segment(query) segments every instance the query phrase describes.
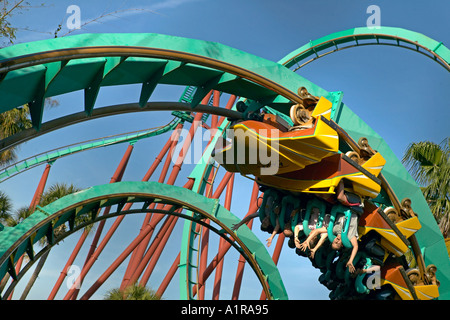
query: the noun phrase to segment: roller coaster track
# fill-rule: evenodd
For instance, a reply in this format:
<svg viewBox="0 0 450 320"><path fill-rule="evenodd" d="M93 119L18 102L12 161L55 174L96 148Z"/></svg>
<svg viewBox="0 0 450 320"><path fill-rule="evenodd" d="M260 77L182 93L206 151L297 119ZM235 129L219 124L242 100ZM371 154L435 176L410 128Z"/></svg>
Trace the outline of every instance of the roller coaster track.
<svg viewBox="0 0 450 320"><path fill-rule="evenodd" d="M118 182L116 183L93 187L62 198L38 210L17 227L13 228L6 227L2 232L2 242L0 246L0 250L3 254L0 260L0 275L1 279L8 271L15 279L20 279L36 260L57 243L86 225L121 215L146 212L158 213L164 215L177 215L185 219L204 225L224 239L243 255L256 273L262 286L268 297L275 299L286 299L287 295L278 271L270 256L253 233L247 228L242 228L235 234L231 229L232 224L239 223L239 219L219 204L217 199L209 199L184 188L153 182ZM17 276L13 264L25 251L29 253L31 260ZM31 254L33 250L33 244L46 236L49 244L36 254ZM53 235L53 230L66 223L70 224L70 230L57 239ZM109 206L117 206L115 211L106 216L97 216L98 209ZM165 210L147 209L152 203L165 204ZM86 215L90 219L80 225L75 224L75 218ZM122 211L126 203L132 203L135 208ZM215 223L217 227L204 223L205 218ZM6 291L4 296L8 296L17 282ZM98 287L94 287L90 290L95 292ZM191 212L194 214L187 214L183 211Z"/></svg>
<svg viewBox="0 0 450 320"><path fill-rule="evenodd" d="M374 32L356 28L319 39L304 46L275 63L217 43L152 34L136 34L130 35L114 34L82 35L18 45L0 50L0 112L29 103L33 127L23 136L18 135L2 140L0 147L4 149L60 127L102 116L132 112L159 110L178 110L219 114L232 118L245 116L233 110L207 106L199 103L212 89L248 99L253 110L266 106L276 113L288 115L290 106L302 99L295 93L299 87L307 87L310 94L327 97L333 104L333 119L354 141L363 136L368 137L372 147L382 153L387 160L383 173L386 188L392 189L394 207L398 205L396 198L411 197L423 228L417 233L417 244L422 252L426 263L437 264L441 298L448 298L450 294L449 263L442 255L445 244L420 190L382 138L342 103L342 93L326 91L288 69L294 66L298 68L305 65L303 60L315 55L311 62L329 53L356 46L337 47L355 41L357 46L363 45L363 40L370 40L382 45L381 39L394 39L399 47L406 47L405 43L416 45L416 51L425 50L436 61L448 69L448 49L440 43L416 33L396 28L383 28ZM50 248L54 243L52 229L66 221L74 231L74 216L90 212L114 198L111 203L121 206L126 202L145 199L144 206L159 200L168 204L180 204L182 197L167 198L167 193L156 193L154 185L143 194L140 183L119 185L132 189L136 186L136 193L123 192L115 198L110 196L116 192L107 186L94 187L83 192L82 196L94 192L91 198L72 202L78 194L44 208L39 208L32 216L17 227L1 231L0 276L9 272L13 278L22 276L14 274L14 264L25 251L33 258L32 243L43 237L48 237ZM237 220L231 215L216 217L202 207L193 205L191 199L199 199L222 210L215 201L210 203L200 194L204 188L204 180L213 165L207 160L196 167L191 175L195 180L194 192L188 193L190 202L182 205L190 213L183 216L186 220L181 253L188 261L192 251L187 245L194 236L192 222L201 224L202 218L208 218L220 225L219 235L230 234L229 225ZM256 260L267 253L259 240L253 259L248 254L245 244L239 242L247 236L238 233L238 237L229 242L239 243L241 252L256 272L268 297L282 299L287 297L276 267L265 271ZM71 114L48 123L42 123L45 98L79 90L84 90L84 112ZM105 86L141 83L142 87L138 103L99 108L95 104L99 90ZM197 88L190 102L155 102L149 101L158 84L193 86ZM190 282L189 271L181 273L182 286ZM184 298L193 298L189 289L181 292ZM351 129L355 121L361 124L357 133ZM173 187L162 186L169 194ZM332 52L319 53L333 47ZM102 199L96 197L95 192L100 192ZM214 139L223 135L220 130ZM210 153L205 152L203 157L209 157ZM224 121L222 129L228 124ZM98 217L92 216L92 222Z"/></svg>
<svg viewBox="0 0 450 320"><path fill-rule="evenodd" d="M318 59L333 53L346 49L371 45L394 46L411 50L422 54L432 59L449 71L450 71L450 50L439 42L419 33L399 28L385 27L381 27L375 28L371 28L363 27L350 29L343 31L334 33L310 42L297 49L278 62L295 71Z"/></svg>
<svg viewBox="0 0 450 320"><path fill-rule="evenodd" d="M45 163L52 163L58 159L81 152L103 147L111 146L127 142L133 144L140 140L152 137L174 130L177 125L181 122L181 119L175 119L164 126L125 134L110 136L82 142L47 151L33 156L16 163L9 165L1 170L0 175L0 183L20 173Z"/></svg>
<svg viewBox="0 0 450 320"><path fill-rule="evenodd" d="M161 127L144 130L94 139L62 147L44 152L7 166L0 171L0 183L20 173L45 163L52 163L58 159L81 152L103 147L110 146L127 142L133 144L140 140L159 135L175 129L180 122L184 121L188 121L192 122L192 117L186 112L178 112L174 111L172 114L176 117L171 122ZM196 88L187 86L179 101L181 103L190 103ZM209 114L207 113L202 121L204 121ZM53 130L56 127L51 126ZM212 104L211 100L208 105Z"/></svg>

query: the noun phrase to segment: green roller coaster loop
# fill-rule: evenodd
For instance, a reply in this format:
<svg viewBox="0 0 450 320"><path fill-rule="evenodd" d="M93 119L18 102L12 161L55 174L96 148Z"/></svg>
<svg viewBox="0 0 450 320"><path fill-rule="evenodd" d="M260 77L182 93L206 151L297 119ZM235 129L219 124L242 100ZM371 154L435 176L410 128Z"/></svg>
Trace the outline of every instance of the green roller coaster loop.
<svg viewBox="0 0 450 320"><path fill-rule="evenodd" d="M96 222L103 219L125 214L148 212L147 208L152 203L172 205L171 209L159 213L178 215L183 218L195 220L199 224L205 219L213 221L219 227L203 224L229 242L243 255L254 270L266 294L273 299L286 299L287 295L277 268L263 245L253 233L247 228L241 228L236 234L231 230L231 226L240 220L233 214L218 204L219 199L208 199L199 194L181 187L167 185L155 182L120 182L111 184L95 186L60 199L42 208L38 207L32 215L16 227L6 227L1 233L2 241L0 245L0 279L9 271L17 279L24 274L15 275L14 264L26 251L30 256L32 265L42 253L48 250L69 235L82 228L87 224ZM36 255L31 254L33 250L32 246L43 237L47 237L49 245ZM59 226L67 223L71 229L59 238L53 237L53 230ZM117 205L117 211L101 217L97 216L100 208ZM76 225L72 222L82 214L91 217L86 223ZM180 208L195 213L192 215L175 212ZM130 210L120 211L127 202L133 204ZM3 297L8 296L13 287L10 287ZM29 269L30 264L24 268Z"/></svg>
<svg viewBox="0 0 450 320"><path fill-rule="evenodd" d="M442 43L416 32L400 28L388 27L369 28L365 27L359 27L337 32L312 41L295 50L278 62L295 71L317 59L338 51L345 49L369 45L383 45L396 46L412 50L425 55L436 61L450 72L450 50L446 47Z"/></svg>
<svg viewBox="0 0 450 320"><path fill-rule="evenodd" d="M438 274L441 284L439 290L441 299L450 299L450 261L442 235L417 184L390 148L378 134L344 104L340 102L333 106L332 118L352 139L357 141L361 137L367 137L372 147L383 155L387 161L382 171L381 177L387 181L398 199L408 198L412 200L414 210L419 213L419 218L422 228L415 234L426 264L435 264L440 269ZM381 27L377 29L363 28L356 28L334 33L308 43L284 57L279 63L296 70L313 61L328 54L347 48L353 48L364 45L392 45L413 50L426 55L450 71L450 50L442 43L416 32L399 28ZM383 43L382 40L393 40L389 43ZM342 46L353 41L353 45ZM327 51L321 55L320 51ZM308 57L312 58L305 62Z"/></svg>
<svg viewBox="0 0 450 320"><path fill-rule="evenodd" d="M322 38L303 47L276 63L217 43L153 34L86 34L17 45L0 50L0 109L1 113L29 102L34 130L27 135L29 139L47 130L57 123L59 127L75 122L79 119L88 120L103 115L152 110L155 103L149 101L157 84L186 85L198 87L188 107L190 111L204 111L199 103L206 94L213 89L251 100L253 110L263 107L270 108L271 112L288 115L290 106L300 99L295 93L299 87L306 87L311 94L329 99L333 104L333 119L354 141L363 136L368 138L372 147L381 152L388 162L381 172L399 198L408 197L413 201L413 210L418 212L422 228L417 234L417 239L427 264L435 264L438 270L437 276L441 284L439 290L441 299L450 299L450 264L443 239L418 187L382 138L342 103L342 92L328 92L288 69L300 61L299 57L308 57L330 47L341 44L336 37L342 38L342 43L374 38L377 42L384 37L372 35L361 27ZM44 98L80 90L84 90L85 102L83 114L74 114L46 126L42 123ZM136 105L112 109L95 107L96 98L102 86L142 83L142 89ZM382 28L386 38L396 40L399 46L403 42L416 43L427 50L437 62L448 65L448 49L440 43L414 32L393 28ZM9 250L8 242L2 240L7 235L24 236L22 227L0 232L2 250ZM201 191L200 180L210 164L193 171L191 177L197 180L198 186ZM1 270L10 269L12 263L11 256L3 257ZM37 230L38 235L43 236L49 231L49 222ZM22 253L30 247L27 243L20 246ZM38 219L43 212L36 212L32 219ZM159 106L160 110L178 110ZM186 111L186 103L178 108ZM327 44L319 45L327 39Z"/></svg>

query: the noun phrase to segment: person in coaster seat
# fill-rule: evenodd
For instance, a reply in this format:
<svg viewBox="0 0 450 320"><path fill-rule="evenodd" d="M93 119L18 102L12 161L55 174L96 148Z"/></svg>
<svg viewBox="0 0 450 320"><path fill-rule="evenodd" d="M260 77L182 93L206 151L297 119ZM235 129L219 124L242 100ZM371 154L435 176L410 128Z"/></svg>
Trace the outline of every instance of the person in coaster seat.
<svg viewBox="0 0 450 320"><path fill-rule="evenodd" d="M329 215L326 215L323 224L322 228L317 228L315 223L312 229L310 223L309 226L311 231L306 240L301 244L297 237L295 243L297 248L305 252L307 248L310 250L310 257L314 260L315 253L322 245L327 239L327 233L318 233L317 230L324 228L326 231L328 226L329 220ZM313 208L313 215L318 214L317 208Z"/></svg>
<svg viewBox="0 0 450 320"><path fill-rule="evenodd" d="M272 241L276 234L280 233L280 226L278 216L281 210L281 204L279 199L275 199L271 196L269 196L266 205L263 209L264 209L264 217L261 222L261 227L260 225L261 230L272 234L268 239L266 239L267 243L267 247L270 247ZM231 229L234 231L238 229L240 226L257 217L259 217L259 210L247 216L238 223L233 225ZM276 219L276 224L274 227L271 222L271 212L273 211L277 217Z"/></svg>
<svg viewBox="0 0 450 320"><path fill-rule="evenodd" d="M305 251L307 249L311 250L313 258L315 253L320 247L328 238L328 227L323 226L323 227L316 229L312 230L306 240L302 243L300 245L301 250ZM357 214L352 213L350 221L349 228L347 235L352 245L352 251L349 259L346 265L351 273L355 272L355 268L353 264L353 261L358 251L358 233L357 231L359 218ZM339 214L333 227L333 234L335 235L335 239L331 243L331 248L337 251L342 250L344 246L342 242L341 234L345 223L345 215ZM320 237L319 241L314 246L312 250L311 248L311 243L317 242L317 237Z"/></svg>
<svg viewBox="0 0 450 320"><path fill-rule="evenodd" d="M326 196L319 194L317 195L333 205L340 204L349 207L353 209L350 217L350 221L347 233L347 236L352 246L352 251L346 265L351 273L355 272L355 268L353 264L353 261L358 251L358 230L359 214L362 210L361 205L361 198L354 194L344 190L344 183L341 179L336 189L336 195ZM342 241L342 231L346 222L346 218L345 215L340 213L336 216L336 220L333 226L332 232L335 237L331 243L331 249L338 251L344 248ZM328 227L321 227L321 228L313 230L308 237L301 245L302 250L310 249L311 241L315 240L319 235L320 237L319 242L314 247L314 253L320 247L327 238L328 231Z"/></svg>

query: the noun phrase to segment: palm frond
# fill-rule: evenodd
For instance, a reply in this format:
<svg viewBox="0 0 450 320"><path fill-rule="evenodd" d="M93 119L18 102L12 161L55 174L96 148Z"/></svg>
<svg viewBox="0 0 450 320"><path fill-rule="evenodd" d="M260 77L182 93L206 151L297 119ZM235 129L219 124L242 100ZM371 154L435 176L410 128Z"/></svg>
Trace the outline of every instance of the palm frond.
<svg viewBox="0 0 450 320"><path fill-rule="evenodd" d="M28 106L24 104L24 106L7 111L0 114L0 140L8 137L14 135L19 132L32 127L30 116L30 111ZM17 147L13 147L0 153L0 166L4 166L14 162L17 158L15 151Z"/></svg>
<svg viewBox="0 0 450 320"><path fill-rule="evenodd" d="M2 191L0 191L0 221L4 220L2 219L6 219L11 215L11 211L13 206L11 198L4 192Z"/></svg>
<svg viewBox="0 0 450 320"><path fill-rule="evenodd" d="M402 160L402 161L408 169L415 180L421 185L429 184L435 177L444 156L443 151L440 146L432 142L426 141L425 142L411 143L408 147Z"/></svg>
<svg viewBox="0 0 450 320"><path fill-rule="evenodd" d="M412 176L421 187L422 192L429 205L431 211L439 225L441 231L444 235L448 233L449 229L450 207L450 137L445 139L439 144L427 141L422 142L412 143L408 146L402 161L408 169Z"/></svg>
<svg viewBox="0 0 450 320"><path fill-rule="evenodd" d="M40 206L45 206L67 195L80 191L81 189L72 184L60 183L56 183L52 185L43 193L43 194L40 201Z"/></svg>
<svg viewBox="0 0 450 320"><path fill-rule="evenodd" d="M126 290L114 289L108 291L104 298L106 300L161 300L162 298L153 290L144 286L135 283L131 285L124 289Z"/></svg>

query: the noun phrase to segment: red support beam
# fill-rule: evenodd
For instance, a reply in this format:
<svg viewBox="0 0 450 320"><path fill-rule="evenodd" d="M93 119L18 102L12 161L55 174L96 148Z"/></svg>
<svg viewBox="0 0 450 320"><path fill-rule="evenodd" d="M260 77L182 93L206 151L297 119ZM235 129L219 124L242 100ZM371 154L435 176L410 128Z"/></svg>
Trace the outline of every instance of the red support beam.
<svg viewBox="0 0 450 320"><path fill-rule="evenodd" d="M178 174L181 169L181 165L185 157L187 152L186 152L190 145L186 140L178 158L174 165L171 173L167 182L167 184L173 184ZM190 129L189 133L191 138L192 138L198 126L201 121L202 114L196 114L193 124ZM230 109L234 103L236 97L232 96L228 103L226 108ZM151 172L149 175L150 176L156 168L156 164L148 171ZM209 100L212 93L211 91L208 96L203 100ZM218 106L218 101L215 95L214 98L215 102ZM216 119L212 120L212 124L217 124ZM87 262L87 267L89 270L89 265L93 262ZM100 244L99 248L101 252L103 246ZM214 195L220 190L220 184L218 189ZM108 234L102 242L103 243L108 236ZM224 119L223 117L220 122L220 125ZM158 162L161 162L161 157ZM114 224L112 228L114 230ZM149 229L145 229L146 232Z"/></svg>
<svg viewBox="0 0 450 320"><path fill-rule="evenodd" d="M178 266L180 262L180 254L178 254L177 258L176 258L171 267L168 273L160 285L159 290L158 288L157 293L161 296L165 291L174 275L178 269ZM224 189L232 175L232 173L227 172L224 176L222 181L219 185L212 198L219 198ZM201 225L197 224L196 229L196 233L200 232ZM201 291L204 287L205 286L200 286ZM203 273L204 272L200 273L200 277L201 277ZM206 266L206 260L205 262L205 268ZM209 232L209 229L206 230ZM203 255L203 250L202 253Z"/></svg>
<svg viewBox="0 0 450 320"><path fill-rule="evenodd" d="M47 164L42 175L29 207L30 212L33 212L40 201L45 188L46 183L48 179L49 172L51 167L51 163L47 163ZM15 266L16 272L18 275L23 262L24 256L23 254L19 259ZM7 300L11 300L12 299L13 291L9 296Z"/></svg>
<svg viewBox="0 0 450 320"><path fill-rule="evenodd" d="M158 214L154 214L149 224L146 225L143 231L138 234L138 235L132 242L125 250L113 263L91 287L84 295L81 300L89 299L91 295L95 293L95 292L120 265L128 256L143 240L146 237L152 232L153 232L160 221L164 218L165 214ZM193 182L191 178L185 185L184 187L188 188L192 188ZM73 290L74 285L69 291L66 297L70 295L70 291L74 291ZM81 273L80 277L84 277L84 268ZM167 205L168 208L172 205Z"/></svg>
<svg viewBox="0 0 450 320"><path fill-rule="evenodd" d="M181 149L178 157L173 166L172 171L166 183L166 184L173 185L181 169L182 164L185 159L186 156L189 148L191 144L195 133L197 129L201 123L202 113L196 113L192 124L189 131L189 134L183 145Z"/></svg>
<svg viewBox="0 0 450 320"><path fill-rule="evenodd" d="M151 177L158 166L162 161L162 160L167 153L170 148L172 144L173 140L178 140L177 136L179 136L179 133L183 126L180 122L174 130L171 136L166 143L162 149L159 154L155 159L152 165L147 172L142 180L143 181L148 181Z"/></svg>
<svg viewBox="0 0 450 320"><path fill-rule="evenodd" d="M213 106L218 107L219 107L220 99L220 92L215 90L213 92ZM218 120L218 116L213 114L212 116L211 114L211 128L217 128Z"/></svg>
<svg viewBox="0 0 450 320"><path fill-rule="evenodd" d="M134 268L129 269L133 271L128 278L123 280L120 289L123 290L128 286L136 282L137 281L148 262L152 257L153 252L156 250L160 242L161 236L157 236L155 240L152 242L157 245L155 246L152 244L143 257L139 260ZM189 179L187 183L183 186L187 189L191 189L194 183L194 179ZM165 209L169 206L159 205L155 209ZM173 228L168 230L170 231L165 230L164 232L168 237ZM149 239L151 233L149 233L145 239ZM154 220L152 219L150 223Z"/></svg>
<svg viewBox="0 0 450 320"><path fill-rule="evenodd" d="M172 171L170 175L166 184L173 185L181 169L182 164L187 154L187 152L190 147L195 134L197 129L202 121L201 121L203 114L201 113L196 113L188 134L188 136L184 142L177 159L175 163L172 168ZM145 250L150 240L150 236L143 240L143 244L139 245L137 252L133 254L121 285L122 290L130 280L128 280L142 259ZM202 104L206 104L212 95L212 90L202 99ZM156 209L160 208L158 205ZM178 143L178 138L176 140Z"/></svg>
<svg viewBox="0 0 450 320"><path fill-rule="evenodd" d="M145 227L125 250L113 263L101 276L82 297L81 300L85 300L90 298L96 291L109 277L120 265L128 256L141 242L149 233L154 231L158 223L164 218L165 214L161 214L157 213L153 217L148 225ZM183 186L186 188L192 188L193 182L192 178ZM171 205L166 205L169 207ZM164 231L161 233L165 233Z"/></svg>
<svg viewBox="0 0 450 320"><path fill-rule="evenodd" d="M155 252L157 248L160 244L162 239L163 239L164 235L168 233L172 222L176 221L175 216L167 216L167 217L160 229L149 248L138 265L134 272L130 278L129 282L125 286L125 288L130 285L137 282L143 271Z"/></svg>
<svg viewBox="0 0 450 320"><path fill-rule="evenodd" d="M157 292L160 295L162 295L166 289L178 268L180 255L178 255L168 273L161 284ZM216 191L212 197L217 199L223 191L228 182L232 175L231 173L227 172L223 178L222 182L219 185ZM226 108L230 110L236 100L236 96L232 96L228 102ZM212 190L212 186L208 185L206 192L207 197L210 193L209 189ZM196 232L199 232L200 227L198 224ZM223 117L220 122L220 125L224 119ZM211 171L209 179L212 175ZM217 99L215 103L219 104L218 103ZM203 286L199 287L203 289Z"/></svg>
<svg viewBox="0 0 450 320"><path fill-rule="evenodd" d="M81 283L89 270L95 262L102 251L124 218L125 216L122 215L117 218L107 233L102 241L99 246L90 256L82 270L76 282ZM73 299L75 298L79 290L80 289L73 286L69 291L64 298L64 300ZM131 206L131 204L126 204L122 210L128 210ZM150 175L146 175L143 180L149 178L150 178Z"/></svg>
<svg viewBox="0 0 450 320"><path fill-rule="evenodd" d="M178 157L173 167L170 175L166 184L173 185L181 169L181 166L186 156L188 150L191 144L195 133L201 121L202 113L197 113L194 118L194 120L190 128L188 136L184 142L182 148L179 153ZM129 281L128 279L135 270L141 261L146 248L150 240L151 235L149 235L138 247L137 251L134 255L130 260L130 264L125 276L123 280L121 286L123 290ZM159 181L162 182L164 181L172 156L173 152L171 152L169 156L166 160L165 169L160 177ZM173 145L171 146L171 150L174 150L178 141L179 136L179 132L176 139L173 139ZM148 221L149 217L148 214L145 222L144 220L144 224ZM157 205L157 209L161 209L161 205Z"/></svg>
<svg viewBox="0 0 450 320"><path fill-rule="evenodd" d="M123 220L125 216L122 215L117 218L107 233L97 249L92 254L89 259L86 263L81 272L77 281L83 281L83 280L87 273L95 262L102 251L120 224ZM162 162L158 156L152 166L142 180L143 181L148 181L159 163ZM64 298L64 300L71 299L75 299L80 289L73 286L69 291ZM173 136L171 136L165 147L161 151L160 156L167 151L167 147L171 145L173 141ZM175 130L175 135L179 134L181 127L180 123ZM131 206L131 204L126 204L122 210L128 210Z"/></svg>
<svg viewBox="0 0 450 320"><path fill-rule="evenodd" d="M86 239L88 234L88 232L84 231L83 232L80 238L70 256L59 276L47 300L52 300L54 299L62 284L65 278L70 267L73 263L80 250Z"/></svg>
<svg viewBox="0 0 450 320"><path fill-rule="evenodd" d="M78 253L87 236L87 233L83 232L78 244L68 261L57 282L51 294L48 299L53 299L60 287L64 279L67 275L67 268L72 264ZM147 181L149 180L169 149L172 143L172 136L168 140L165 145L162 149L159 154L155 159L153 163L142 179L142 181ZM174 133L177 133L182 128L182 124L178 124L178 125L175 129ZM115 174L111 180L118 181ZM129 161L127 160L124 162L122 161L123 164L125 164ZM122 174L118 175L121 179Z"/></svg>
<svg viewBox="0 0 450 320"><path fill-rule="evenodd" d="M171 281L177 270L180 263L180 256L181 254L179 253L165 277L161 283L156 293L158 296L162 297L164 293Z"/></svg>
<svg viewBox="0 0 450 320"><path fill-rule="evenodd" d="M67 262L56 283L48 299L53 299L60 287L64 279L67 275L67 270L72 264L78 254L80 249L82 245L86 239L88 233L83 232L77 244L75 249L72 253ZM127 148L119 164L110 180L110 183L121 181L130 157L134 147L131 143ZM103 230L106 220L102 220L99 224L93 239L90 249L88 253L84 264L83 269L85 268L89 260L94 253L101 234ZM109 206L103 210L103 215L109 214L110 208ZM78 293L78 288L74 293L71 299L75 299Z"/></svg>
<svg viewBox="0 0 450 320"><path fill-rule="evenodd" d="M233 106L237 98L235 95L231 95L228 101L226 107L225 105L225 109L231 109ZM225 119L225 117L221 117L217 125L217 127L220 127Z"/></svg>
<svg viewBox="0 0 450 320"><path fill-rule="evenodd" d="M223 247L221 251L220 250L216 256L215 256L206 269L203 274L203 278L205 282L206 281L218 264L223 258L229 249L230 249L231 245L227 242ZM250 208L246 216L251 214L255 212L258 208L257 206L257 202L254 202L250 207ZM194 296L197 292L198 287L194 286L193 291ZM199 284L200 289L202 286L202 284Z"/></svg>
<svg viewBox="0 0 450 320"><path fill-rule="evenodd" d="M81 298L81 300L86 300L90 298L97 290L109 277L117 268L130 254L139 244L147 235L150 232L154 230L156 225L165 215L159 214L158 213L159 217L151 224L146 226L146 228L137 236L111 265L107 269L99 278L88 290ZM74 289L73 286L65 297L70 296Z"/></svg>
<svg viewBox="0 0 450 320"><path fill-rule="evenodd" d="M161 255L163 250L169 239L178 220L178 219L179 218L174 216L170 225L168 229L164 234L163 239L161 239L161 241L157 246L149 264L148 264L146 269L140 281L140 285L144 287L147 283Z"/></svg>
<svg viewBox="0 0 450 320"><path fill-rule="evenodd" d="M110 180L110 183L114 183L121 180L123 176L125 169L127 165L132 152L134 148L134 146L130 144L127 148L116 170ZM85 265L95 250L99 239L104 227L106 220L102 220L99 224L97 229L89 251L85 261ZM110 211L110 206L104 209L103 215L108 215Z"/></svg>
<svg viewBox="0 0 450 320"><path fill-rule="evenodd" d="M42 175L39 183L29 207L31 211L34 211L36 206L38 205L40 201L45 188L51 166L52 165L48 163L46 166Z"/></svg>
<svg viewBox="0 0 450 320"><path fill-rule="evenodd" d="M214 300L218 300L219 299L223 269L224 260L222 259L218 264L216 268L214 285L213 290L213 295L212 299ZM227 188L225 197L225 201L224 205L225 209L230 210L233 191L234 180L235 174L233 173L227 185ZM224 239L220 238L219 245L219 251L222 251L221 250L225 244L226 241Z"/></svg>
<svg viewBox="0 0 450 320"><path fill-rule="evenodd" d="M122 281L120 288L122 290L124 290L129 281L130 278L140 262L144 254L146 248L150 240L152 233L150 233L139 245L137 249L133 251ZM173 134L168 142L170 142L169 147L169 153L168 153L159 177L158 180L159 183L163 183L166 177L175 148L180 136L180 132L179 130ZM144 228L149 222L152 216L152 213L147 213L144 219L140 232L144 229ZM153 209L155 206L155 204L151 204L148 209ZM162 157L158 158L160 163L162 161Z"/></svg>

